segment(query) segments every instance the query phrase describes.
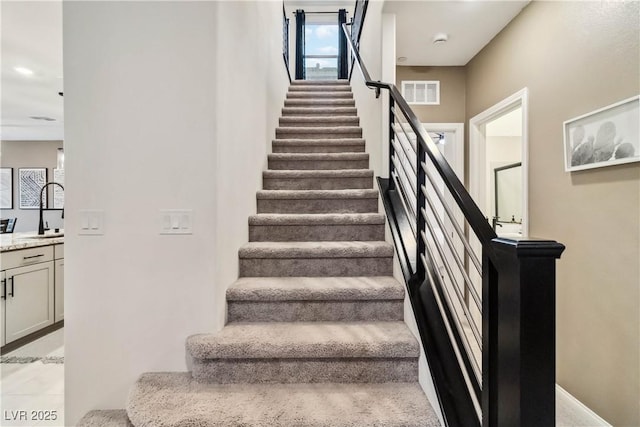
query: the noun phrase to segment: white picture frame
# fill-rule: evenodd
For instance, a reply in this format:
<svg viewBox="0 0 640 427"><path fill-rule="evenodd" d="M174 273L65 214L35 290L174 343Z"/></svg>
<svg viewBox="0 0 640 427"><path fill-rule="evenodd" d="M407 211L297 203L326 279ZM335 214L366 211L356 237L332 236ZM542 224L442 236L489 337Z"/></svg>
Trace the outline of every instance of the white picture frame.
<svg viewBox="0 0 640 427"><path fill-rule="evenodd" d="M9 210L13 209L13 168L0 168L0 209L5 209Z"/></svg>
<svg viewBox="0 0 640 427"><path fill-rule="evenodd" d="M64 209L64 190L60 186L54 185L53 186L53 203L53 209ZM64 187L64 180L65 176L63 168L57 168L53 170L53 181L60 184Z"/></svg>
<svg viewBox="0 0 640 427"><path fill-rule="evenodd" d="M47 168L21 168L19 171L19 209L39 209L40 203L39 196L42 188L47 182ZM42 195L43 207L47 207L47 194L46 190Z"/></svg>
<svg viewBox="0 0 640 427"><path fill-rule="evenodd" d="M570 172L636 162L640 161L640 95L638 95L563 122L563 134L565 171Z"/></svg>

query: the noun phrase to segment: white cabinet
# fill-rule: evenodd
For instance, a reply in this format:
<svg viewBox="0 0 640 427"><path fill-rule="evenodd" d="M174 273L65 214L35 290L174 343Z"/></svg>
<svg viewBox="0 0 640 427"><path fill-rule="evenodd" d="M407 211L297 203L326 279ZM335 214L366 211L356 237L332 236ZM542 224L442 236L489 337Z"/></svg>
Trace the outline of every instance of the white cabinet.
<svg viewBox="0 0 640 427"><path fill-rule="evenodd" d="M54 315L54 321L57 322L64 319L64 244L55 245L55 259L54 263L55 267L55 293L54 298L55 302Z"/></svg>
<svg viewBox="0 0 640 427"><path fill-rule="evenodd" d="M0 319L1 345L3 346L42 329L63 318L64 270L64 258L63 244L53 246L51 245L4 252L0 253L2 269L0 273ZM60 301L56 303L56 291L59 295ZM56 285L56 277L60 283Z"/></svg>
<svg viewBox="0 0 640 427"><path fill-rule="evenodd" d="M53 260L16 268L7 269L5 273L7 293L5 303L5 339L7 344L24 336L28 335L54 323L54 265Z"/></svg>
<svg viewBox="0 0 640 427"><path fill-rule="evenodd" d="M5 339L5 310L6 290L7 292L6 285L6 281L5 272L1 270L0 275L0 346L4 346L6 342Z"/></svg>

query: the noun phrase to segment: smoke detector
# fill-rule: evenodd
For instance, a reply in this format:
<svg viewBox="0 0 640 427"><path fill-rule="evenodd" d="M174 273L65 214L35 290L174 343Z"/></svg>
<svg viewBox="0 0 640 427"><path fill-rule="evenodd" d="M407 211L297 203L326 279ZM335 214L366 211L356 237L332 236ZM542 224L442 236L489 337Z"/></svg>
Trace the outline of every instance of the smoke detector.
<svg viewBox="0 0 640 427"><path fill-rule="evenodd" d="M439 45L445 43L448 39L448 35L444 33L439 33L435 35L433 39L433 43L436 45Z"/></svg>

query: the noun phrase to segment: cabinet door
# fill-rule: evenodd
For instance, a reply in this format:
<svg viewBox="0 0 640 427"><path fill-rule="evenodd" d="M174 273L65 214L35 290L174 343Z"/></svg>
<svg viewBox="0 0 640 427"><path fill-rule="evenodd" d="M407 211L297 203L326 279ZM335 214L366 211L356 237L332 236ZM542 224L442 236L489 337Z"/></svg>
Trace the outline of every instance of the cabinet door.
<svg viewBox="0 0 640 427"><path fill-rule="evenodd" d="M59 259L55 261L55 319L54 317L55 323L64 319L64 259Z"/></svg>
<svg viewBox="0 0 640 427"><path fill-rule="evenodd" d="M5 270L0 273L0 298L1 296L0 303L0 346L4 346L6 342L5 341L5 311L6 289L6 279Z"/></svg>
<svg viewBox="0 0 640 427"><path fill-rule="evenodd" d="M54 323L54 263L50 261L29 266L6 270L7 286L7 298L5 302L5 326L6 342L9 343Z"/></svg>

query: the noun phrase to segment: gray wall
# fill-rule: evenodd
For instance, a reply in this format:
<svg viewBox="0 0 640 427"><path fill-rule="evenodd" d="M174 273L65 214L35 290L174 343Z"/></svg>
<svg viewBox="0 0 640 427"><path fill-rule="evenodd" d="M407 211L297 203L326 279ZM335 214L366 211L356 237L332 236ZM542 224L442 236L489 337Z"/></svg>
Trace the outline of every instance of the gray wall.
<svg viewBox="0 0 640 427"><path fill-rule="evenodd" d="M532 236L554 238L565 244L567 249L557 264L557 379L559 384L609 422L617 426L639 426L640 418L640 164L635 163L567 173L563 165L563 121L638 94L640 90L639 2L532 2L467 65L467 117L471 118L524 87L529 87L529 179L530 232Z"/></svg>
<svg viewBox="0 0 640 427"><path fill-rule="evenodd" d="M396 85L402 91L402 81L423 80L435 80L440 81L440 105L410 105L422 123L463 123L465 119L466 77L466 68L453 66L448 67L442 66L396 66Z"/></svg>
<svg viewBox="0 0 640 427"><path fill-rule="evenodd" d="M18 218L14 232L21 232L36 231L38 227L38 210L19 209L19 195L18 168L47 168L47 181L53 181L53 171L57 166L57 148L63 148L63 141L2 141L0 146L1 156L0 162L2 167L13 167L13 210L6 209L0 210L0 217L5 218ZM63 228L63 222L60 211L45 211L44 218L49 224L50 228ZM50 203L53 193L50 186L48 195Z"/></svg>

